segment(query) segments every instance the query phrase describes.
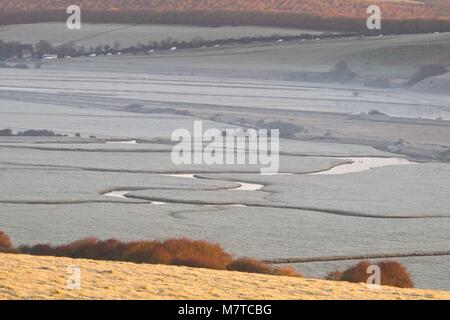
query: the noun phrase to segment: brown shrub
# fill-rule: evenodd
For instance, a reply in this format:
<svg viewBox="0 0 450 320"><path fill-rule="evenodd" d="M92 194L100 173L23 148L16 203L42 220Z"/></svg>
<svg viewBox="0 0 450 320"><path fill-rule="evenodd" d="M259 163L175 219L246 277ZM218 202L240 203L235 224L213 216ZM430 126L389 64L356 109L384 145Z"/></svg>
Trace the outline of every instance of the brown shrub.
<svg viewBox="0 0 450 320"><path fill-rule="evenodd" d="M96 255L97 255L99 259L106 260L117 260L121 257L120 256L118 248L120 247L121 243L119 240L115 239L108 239L110 240L102 241L98 241L96 245Z"/></svg>
<svg viewBox="0 0 450 320"><path fill-rule="evenodd" d="M302 275L294 269L290 267L282 267L278 268L275 268L273 271L273 275L281 276L294 277L302 277Z"/></svg>
<svg viewBox="0 0 450 320"><path fill-rule="evenodd" d="M212 244L205 241L197 241L183 238L181 239L170 239L163 242L163 246L172 257L172 264L193 267L203 267L212 269L223 270L232 262L232 256L226 253L220 245L216 244Z"/></svg>
<svg viewBox="0 0 450 320"><path fill-rule="evenodd" d="M19 248L20 252L35 255L40 255L63 256L73 258L81 258L99 260L106 260L125 261L137 263L168 264L224 270L228 264L232 262L232 257L222 249L219 245L210 243L203 241L196 241L188 239L173 239L167 240L162 243L159 241L136 241L125 243L115 239L111 239L104 241L99 240L95 238L87 238L70 243L53 247L47 244L40 244L32 246L22 246Z"/></svg>
<svg viewBox="0 0 450 320"><path fill-rule="evenodd" d="M376 265L380 268L381 274L381 285L398 287L403 288L412 288L414 286L409 273L403 265L396 261L387 260L379 262L375 264L365 260L349 268L343 272L337 271L330 273L327 277L328 280L346 281L356 283L366 283L371 274L367 273L368 267L371 265Z"/></svg>
<svg viewBox="0 0 450 320"><path fill-rule="evenodd" d="M235 260L227 266L227 270L231 271L235 271L251 273L255 273L273 275L279 276L298 277L302 277L302 275L290 267L286 267L274 268L270 265L256 259L252 258L247 258L243 257L245 258L240 258Z"/></svg>
<svg viewBox="0 0 450 320"><path fill-rule="evenodd" d="M412 280L410 275L405 266L396 261L383 261L377 264L381 270L381 285L392 286L402 288L413 288L414 284Z"/></svg>
<svg viewBox="0 0 450 320"><path fill-rule="evenodd" d="M52 255L52 251L53 251L52 247L48 244L39 244L31 247L29 246L21 246L17 248L19 252L26 254L35 255L44 255L44 256L48 255Z"/></svg>
<svg viewBox="0 0 450 320"><path fill-rule="evenodd" d="M342 277L342 272L338 270L331 272L325 277L326 280L335 281L340 281Z"/></svg>
<svg viewBox="0 0 450 320"><path fill-rule="evenodd" d="M164 264L169 265L173 264L173 258L171 255L161 243L158 243L158 244L152 247L151 250L149 257L148 263L159 264Z"/></svg>
<svg viewBox="0 0 450 320"><path fill-rule="evenodd" d="M171 264L172 258L170 254L166 251L161 242L157 241L136 241L123 244L120 249L120 260L133 262L138 263L165 264Z"/></svg>
<svg viewBox="0 0 450 320"><path fill-rule="evenodd" d="M136 263L162 264L222 270L226 270L296 277L302 276L291 268L273 268L269 265L255 259L247 258L241 258L234 261L231 255L224 251L220 245L211 243L204 241L193 240L185 238L177 239L170 239L163 242L159 241L140 241L124 242L114 239L102 241L95 238L87 238L66 244L57 246L53 246L46 244L40 244L32 246L22 246L17 248L17 252L34 255L59 256L99 260L125 261Z"/></svg>
<svg viewBox="0 0 450 320"><path fill-rule="evenodd" d="M11 248L12 244L8 235L1 231L0 232L0 249L6 249Z"/></svg>
<svg viewBox="0 0 450 320"><path fill-rule="evenodd" d="M95 259L99 259L100 257L98 253L98 246L99 240L95 238L86 238L67 244L55 247L53 250L53 255L58 256L62 256L74 258Z"/></svg>
<svg viewBox="0 0 450 320"><path fill-rule="evenodd" d="M343 272L340 280L350 282L359 283L363 282L366 283L370 275L370 274L367 273L368 268L372 264L367 260L360 262L354 266L347 269Z"/></svg>
<svg viewBox="0 0 450 320"><path fill-rule="evenodd" d="M235 271L252 273L271 274L272 274L273 270L272 270L271 266L268 265L258 260L251 258L241 258L234 261L230 264L229 264L227 269L231 271Z"/></svg>

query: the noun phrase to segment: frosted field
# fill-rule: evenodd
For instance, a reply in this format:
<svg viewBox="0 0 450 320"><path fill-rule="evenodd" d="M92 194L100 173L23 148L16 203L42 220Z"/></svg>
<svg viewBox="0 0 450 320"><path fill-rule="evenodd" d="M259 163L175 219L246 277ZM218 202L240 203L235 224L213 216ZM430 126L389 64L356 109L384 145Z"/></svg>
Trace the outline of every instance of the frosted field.
<svg viewBox="0 0 450 320"><path fill-rule="evenodd" d="M69 152L70 153L56 151L48 152L43 152L34 150L22 152L17 150L2 152L0 158L6 163L10 163L24 165L53 166L71 168L78 168L86 170L99 170L122 171L156 173L184 173L233 172L244 172L260 173L260 167L255 165L225 165L221 166L187 165L178 166L172 163L170 153L131 153L131 154L116 152L112 153L90 152L85 153ZM346 162L341 160L334 159L299 158L288 156L281 156L280 163L280 171L297 173L306 172L313 172L330 168L334 165ZM17 159L24 159L18 162Z"/></svg>
<svg viewBox="0 0 450 320"><path fill-rule="evenodd" d="M428 35L261 45L161 53L150 56L100 57L52 61L38 70L0 69L0 129L49 129L69 137L0 137L0 229L9 234L15 243L60 243L90 236L119 238L123 240L180 237L184 236L218 242L235 255L265 259L364 255L415 252L430 253L427 257L401 259L411 271L418 287L450 289L450 282L445 276L448 272L449 256L432 257L433 252L449 250L450 236L450 166L445 155L450 153L450 107L448 94L420 93L400 88L378 89L363 87L357 83L345 84L307 83L293 80L292 72L324 71L342 58L355 57L350 63L364 77L379 73L396 81L407 79L419 63L437 57L412 54L394 68L370 58L372 50L401 51L410 46L445 46L449 34ZM171 133L178 128L192 129L194 120L202 120L204 128L245 128L272 123L294 131L281 139L280 175L260 176L258 166L177 166L171 162ZM302 273L317 277L349 262L295 264ZM92 41L133 30L108 28L108 32L82 41ZM363 115L372 110L383 112L386 116ZM353 167L360 172L332 174ZM195 175L195 178L183 178L175 174ZM121 197L105 196L116 191ZM376 167L378 163L397 164Z"/></svg>
<svg viewBox="0 0 450 320"><path fill-rule="evenodd" d="M203 207L184 205L165 205L125 204L110 203L100 204L91 203L71 205L20 205L2 204L2 220L1 227L9 233L17 243L38 243L45 242L58 243L95 235L102 238L114 237L128 240L154 238L162 239L170 237L185 236L219 242L227 249L238 255L248 255L263 258L315 257L339 254L346 255L373 253L386 253L445 250L448 244L447 231L450 226L447 220L426 219L422 220L382 219L370 219L338 216L300 211L260 208L216 207ZM419 287L448 289L449 284L445 273L448 269L449 257L440 257L441 264L434 264L435 257L410 259L407 265ZM319 263L294 265L308 276L321 277L338 267L346 267L346 262L335 263L315 268ZM334 238L330 242L330 234Z"/></svg>
<svg viewBox="0 0 450 320"><path fill-rule="evenodd" d="M216 48L204 48L192 50L179 50L175 52L158 52L152 55L141 55L130 57L97 57L88 61L95 61L95 68L110 71L110 62L120 58L123 63L115 65L114 69L123 72L130 71L140 73L152 72L190 75L194 74L221 75L227 74L232 77L246 78L294 80L298 81L299 76L307 72L320 72L329 71L335 63L343 60L348 62L351 69L363 77L371 76L390 79L395 83L401 82L410 78L418 66L435 63L441 63L447 67L450 63L447 52L450 48L450 33L439 34L427 34L377 37L368 37L362 40L355 38L324 40L311 40L261 44L255 43L247 45ZM64 63L60 68L76 70L92 68L92 64L72 62L74 63ZM440 93L447 93L441 89Z"/></svg>
<svg viewBox="0 0 450 320"><path fill-rule="evenodd" d="M193 131L193 118L181 116L162 114L146 115L140 115L124 112L115 113L107 111L95 111L91 114L86 110L82 101L73 97L66 97L69 104L72 101L82 106L78 108L68 107L64 106L65 102L64 97L60 100L57 106L49 106L42 103L32 104L16 101L11 101L0 106L0 127L7 127L16 130L22 130L27 128L40 129L52 128L52 130L61 134L67 134L73 137L75 133L81 133L86 137L93 135L99 138L114 138L124 140L128 138L147 138L170 137L173 131L179 128L185 128ZM226 129L225 125L208 121L204 121L203 125L205 129L211 128ZM28 116L33 113L32 119ZM106 148L114 146L103 146ZM66 121L69 117L70 121Z"/></svg>
<svg viewBox="0 0 450 320"><path fill-rule="evenodd" d="M89 152L116 152L120 153L131 152L139 153L150 152L158 152L171 153L173 145L165 141L158 141L158 139L149 139L144 143L120 143L126 140L116 138L112 140L109 138L88 140L81 138L58 137L52 138L29 138L25 140L19 137L2 137L0 147L5 148L31 149L45 151L66 151ZM280 150L283 155L291 156L332 157L344 157L349 155L360 157L384 157L386 158L397 157L400 155L381 151L369 146L358 145L354 144L344 144L324 142L296 141L285 139L280 139ZM111 142L117 140L116 144Z"/></svg>
<svg viewBox="0 0 450 320"><path fill-rule="evenodd" d="M89 151L85 152L70 150L71 144L67 143L68 151L47 150L52 143L44 143L44 150L29 149L31 145L41 149L41 143L27 143L23 149L16 140L13 147L0 147L2 182L0 189L1 227L18 243L64 242L94 235L102 238L115 237L128 240L134 239L179 237L185 236L219 242L228 250L238 255L254 256L264 259L341 255L378 254L410 252L431 252L448 249L448 232L450 221L448 214L448 164L423 164L382 168L351 174L322 176L305 174L262 177L257 174L202 174L206 179L193 179L157 174L121 172L138 168L148 170L150 164L159 165L165 162L157 159L168 152L152 152L150 147L143 153L121 151L120 162L112 161L118 152ZM441 272L445 271L446 263L423 268L431 258L404 259L419 287L448 288L448 282L442 282ZM298 156L296 170L326 169L338 160ZM339 266L347 265L346 261L313 268L319 263L294 265L309 276L319 277ZM265 184L264 188L257 191L234 191L240 181ZM125 199L106 197L102 194L112 190L130 190ZM84 162L97 167L83 170L69 167ZM156 199L170 202L163 205L154 205L149 202ZM247 207L235 207L230 204L243 204ZM441 261L448 262L448 257L440 257ZM110 170L115 162L118 170ZM443 215L429 219L427 215ZM385 184L387 177L396 177ZM397 217L382 218L394 213ZM298 209L310 205L310 210ZM321 146L310 144L314 150ZM324 154L328 145L322 144ZM141 167L138 160L144 155ZM286 209L289 205L297 209Z"/></svg>
<svg viewBox="0 0 450 320"><path fill-rule="evenodd" d="M150 41L158 41L169 39L180 41L190 41L195 37L205 40L211 40L235 38L250 37L256 37L278 35L282 36L293 35L299 35L303 33L314 34L321 34L323 31L267 27L227 26L211 28L198 26L139 25L113 24L96 24L82 23L82 30L69 30L65 23L39 23L35 24L29 24L5 26L0 26L0 39L7 41L17 41L34 44L41 40L45 40L49 41L54 45L58 45L72 41L75 41L77 45L86 47L102 45L109 45L113 47L115 41L120 40L121 47L136 45L139 43L146 44Z"/></svg>
<svg viewBox="0 0 450 320"><path fill-rule="evenodd" d="M72 70L63 73L44 70L29 70L25 71L9 70L2 70L2 76L0 80L1 96L15 98L18 92L23 92L19 99L27 101L28 96L41 96L42 101L48 101L47 96L58 92L61 104L72 104L97 97L114 99L116 103L133 100L150 102L152 106L165 105L196 105L206 107L212 104L220 107L259 108L324 112L336 112L356 115L376 110L389 115L398 117L434 119L439 118L450 119L450 104L447 96L415 94L408 91L359 88L336 86L331 89L322 84L271 82L256 81L236 84L231 78L221 82L209 77L186 78L182 77L108 73L80 72ZM66 62L85 68L87 64L97 69L97 60L85 61L80 60ZM16 110L26 110L27 106L13 101L13 105ZM144 60L137 58L134 63L145 65L151 58ZM112 68L114 61L112 57L108 68ZM356 97L353 92L359 92ZM96 100L96 105L102 102ZM48 108L40 107L43 111Z"/></svg>
<svg viewBox="0 0 450 320"><path fill-rule="evenodd" d="M60 70L2 70L3 75L0 79L0 99L4 101L0 106L0 126L20 130L25 128L48 129L71 136L79 132L83 137L112 138L130 140L141 138L168 138L175 128L192 128L193 118L203 118L205 128L213 126L219 129L239 126L242 118L251 127L258 121L276 121L297 126L300 131L294 135L303 140L319 138L330 141L355 144L376 142L377 145L393 144L401 139L408 143L404 147L412 150L409 154L429 155L436 154L435 158L441 158L449 148L450 127L446 121L435 121L435 117L448 118L449 101L446 95L421 94L394 89L381 91L341 85L328 88L326 84L301 83L282 81L230 78L228 72L220 77L166 75L114 72L65 70L62 78ZM381 110L390 115L403 118L379 118L359 114L372 110ZM143 105L140 112L131 112L126 108L131 104ZM169 113L167 109L189 113L190 117ZM63 68L63 62L58 62L53 68ZM117 62L108 64L110 69L115 69ZM283 92L287 95L281 99L278 92ZM361 93L356 97L352 94L356 90ZM384 146L383 152L390 151Z"/></svg>

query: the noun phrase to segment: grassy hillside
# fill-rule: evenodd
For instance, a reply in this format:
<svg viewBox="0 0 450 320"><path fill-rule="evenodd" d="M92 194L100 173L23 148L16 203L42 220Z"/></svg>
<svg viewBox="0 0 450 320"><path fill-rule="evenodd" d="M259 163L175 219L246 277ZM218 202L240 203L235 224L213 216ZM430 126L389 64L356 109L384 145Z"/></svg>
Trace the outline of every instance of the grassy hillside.
<svg viewBox="0 0 450 320"><path fill-rule="evenodd" d="M386 32L410 32L449 29L450 9L448 0L413 1L409 0L333 0L293 0L289 1L263 0L251 0L247 1L231 0L221 1L217 0L201 1L177 0L130 0L126 1L114 0L95 1L89 0L83 0L78 2L83 11L84 21L97 22L173 23L196 24L238 24L298 27L332 28L342 30L349 30L366 31L365 22L367 15L366 11L369 5L378 4L382 8ZM59 21L65 17L65 9L73 2L69 0L0 0L0 21L4 24L44 21Z"/></svg>
<svg viewBox="0 0 450 320"><path fill-rule="evenodd" d="M112 262L62 258L0 254L0 299L269 299L436 299L450 299L450 292L386 287L379 289L368 289L365 284L353 284L342 282L261 275L224 271L155 265L140 265L122 262ZM79 266L81 274L81 290L67 290L67 283L69 274L67 267Z"/></svg>
<svg viewBox="0 0 450 320"><path fill-rule="evenodd" d="M413 1L409 0L336 0L332 1L324 0L295 0L291 1L267 0L250 0L246 1L232 0L218 0L200 1L178 0L129 0L125 1L113 0L94 1L90 0L83 0L78 2L80 6L86 10L101 11L121 11L136 10L169 11L208 10L252 11L269 12L291 12L332 17L342 16L351 17L365 17L365 11L370 4L378 4L384 9L386 18L395 19L408 19L449 17L448 6L448 1L444 0ZM74 2L68 0L1 0L3 10L12 12L17 11L51 9L63 9Z"/></svg>

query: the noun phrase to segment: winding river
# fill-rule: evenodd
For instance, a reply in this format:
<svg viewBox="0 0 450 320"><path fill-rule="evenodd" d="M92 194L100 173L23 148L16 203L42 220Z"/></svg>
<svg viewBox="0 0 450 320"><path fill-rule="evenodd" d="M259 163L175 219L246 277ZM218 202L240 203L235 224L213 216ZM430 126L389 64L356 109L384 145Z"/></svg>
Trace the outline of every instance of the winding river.
<svg viewBox="0 0 450 320"><path fill-rule="evenodd" d="M352 173L361 172L377 168L389 166L393 166L413 164L415 163L403 158L386 158L364 157L346 157L344 158L335 158L338 159L345 160L349 160L352 162L339 165L332 168L328 170L312 173L314 175L335 175Z"/></svg>
<svg viewBox="0 0 450 320"><path fill-rule="evenodd" d="M370 157L337 157L334 159L346 160L352 162L345 163L323 171L311 173L307 173L307 175L337 175L353 173L367 171L376 168L391 166L414 164L415 163L403 158L392 158ZM265 185L245 182L233 181L240 186L229 190L236 191L257 191L263 189ZM127 194L134 190L116 190L103 194L104 196L116 198L127 199ZM188 173L190 174L164 174L164 176L193 179L201 179L195 175L197 174ZM165 202L153 201L149 201L150 204L158 205L169 204ZM245 207L245 205L239 204L228 205L228 206ZM214 205L205 205L208 206L216 206ZM293 174L287 173L293 175Z"/></svg>

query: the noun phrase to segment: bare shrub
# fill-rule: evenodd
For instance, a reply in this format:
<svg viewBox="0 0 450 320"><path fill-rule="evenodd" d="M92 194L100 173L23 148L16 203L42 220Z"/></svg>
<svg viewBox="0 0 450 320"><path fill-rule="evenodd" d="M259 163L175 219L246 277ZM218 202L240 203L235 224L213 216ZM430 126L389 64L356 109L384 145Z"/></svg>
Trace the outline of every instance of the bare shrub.
<svg viewBox="0 0 450 320"><path fill-rule="evenodd" d="M122 242L115 239L111 239L103 241L95 238L87 238L70 243L57 246L52 246L48 244L41 244L30 246L21 246L17 248L17 252L26 254L89 259L97 260L124 261L136 263L162 264L221 270L239 271L243 272L295 277L300 277L301 275L293 269L285 267L279 268L275 268L258 260L250 258L241 258L234 260L232 256L223 249L220 245L203 241L187 239L188 238L174 239L169 239L165 241L142 241Z"/></svg>
<svg viewBox="0 0 450 320"><path fill-rule="evenodd" d="M235 271L251 273L255 273L271 275L283 276L294 277L301 277L301 274L296 271L290 267L286 267L274 268L270 265L256 259L244 257L245 258L240 258L233 261L227 268L230 271Z"/></svg>
<svg viewBox="0 0 450 320"><path fill-rule="evenodd" d="M133 262L138 263L165 264L171 264L172 258L170 254L165 250L161 242L157 241L135 241L120 245L121 249L120 260Z"/></svg>
<svg viewBox="0 0 450 320"><path fill-rule="evenodd" d="M381 285L392 286L402 288L413 288L414 284L412 280L410 275L405 266L396 261L383 261L377 264L381 270Z"/></svg>
<svg viewBox="0 0 450 320"><path fill-rule="evenodd" d="M354 266L347 269L343 272L340 280L343 281L359 283L363 282L366 283L370 275L366 272L371 264L368 260L365 260L360 262Z"/></svg>
<svg viewBox="0 0 450 320"><path fill-rule="evenodd" d="M229 265L227 269L231 271L235 271L251 273L270 274L272 274L272 268L268 265L258 260L251 258L241 258L234 261Z"/></svg>
<svg viewBox="0 0 450 320"><path fill-rule="evenodd" d="M0 249L8 249L12 247L12 244L8 235L1 231L0 232Z"/></svg>
<svg viewBox="0 0 450 320"><path fill-rule="evenodd" d="M381 274L381 285L405 288L413 288L414 286L409 273L406 268L399 262L391 260L382 261L377 263L372 263L367 260L360 262L354 266L351 267L342 272L336 271L329 273L326 279L331 280L344 281L356 283L366 283L371 274L367 273L369 266L376 265L380 268Z"/></svg>
<svg viewBox="0 0 450 320"><path fill-rule="evenodd" d="M231 263L232 259L231 255L225 252L219 244L213 244L203 241L196 241L184 238L182 239L171 239L167 240L163 243L164 247L172 256L172 264L177 265L181 265L193 267L204 267L212 269L226 269L227 265Z"/></svg>
<svg viewBox="0 0 450 320"><path fill-rule="evenodd" d="M325 278L327 280L336 281L340 281L342 277L342 272L338 270L336 270L329 273L328 274Z"/></svg>
<svg viewBox="0 0 450 320"><path fill-rule="evenodd" d="M228 264L232 262L232 257L222 249L219 245L206 242L187 239L170 239L163 242L157 241L135 241L126 243L115 239L111 239L104 241L99 240L95 238L87 238L70 243L53 247L47 244L40 244L32 246L22 246L18 248L23 253L37 255L42 255L63 256L73 258L81 258L99 260L125 261L137 263L168 264L225 270Z"/></svg>
<svg viewBox="0 0 450 320"><path fill-rule="evenodd" d="M295 277L302 277L302 275L294 269L290 267L282 267L278 268L275 268L272 273L274 275L280 276Z"/></svg>
<svg viewBox="0 0 450 320"><path fill-rule="evenodd" d="M48 244L39 244L31 247L29 246L20 246L17 248L20 253L34 255L41 255L43 256L52 255L53 252L53 248Z"/></svg>

